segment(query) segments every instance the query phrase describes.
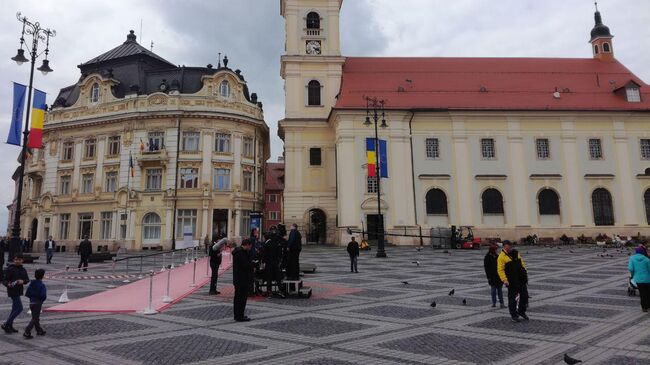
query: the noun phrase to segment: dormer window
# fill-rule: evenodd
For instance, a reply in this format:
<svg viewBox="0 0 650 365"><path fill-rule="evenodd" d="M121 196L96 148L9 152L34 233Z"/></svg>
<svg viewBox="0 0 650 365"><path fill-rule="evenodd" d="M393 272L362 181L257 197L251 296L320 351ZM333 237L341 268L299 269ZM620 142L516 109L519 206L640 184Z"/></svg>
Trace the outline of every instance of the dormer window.
<svg viewBox="0 0 650 365"><path fill-rule="evenodd" d="M306 28L309 29L320 29L320 17L318 13L314 12L311 12L307 15L306 20Z"/></svg>
<svg viewBox="0 0 650 365"><path fill-rule="evenodd" d="M628 103L629 102L641 102L640 94L640 90L638 87L630 86L626 88L626 94Z"/></svg>
<svg viewBox="0 0 650 365"><path fill-rule="evenodd" d="M90 102L92 103L96 103L99 101L100 93L100 89L98 84L96 83L94 83L91 88L90 97Z"/></svg>
<svg viewBox="0 0 650 365"><path fill-rule="evenodd" d="M221 82L220 87L220 95L225 98L228 98L230 95L230 87L228 81L225 81L225 80Z"/></svg>

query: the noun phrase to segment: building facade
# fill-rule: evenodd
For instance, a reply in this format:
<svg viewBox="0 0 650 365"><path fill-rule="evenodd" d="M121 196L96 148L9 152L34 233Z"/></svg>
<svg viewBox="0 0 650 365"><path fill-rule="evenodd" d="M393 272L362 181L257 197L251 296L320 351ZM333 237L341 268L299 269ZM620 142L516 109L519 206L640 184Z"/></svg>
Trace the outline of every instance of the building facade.
<svg viewBox="0 0 650 365"><path fill-rule="evenodd" d="M263 118L262 104L254 93L250 94L241 71L229 69L227 57L218 67L178 67L139 45L132 30L123 44L79 66L82 75L76 84L62 89L47 115L44 130L44 148L38 151L27 161L26 179L30 187L23 208L23 227L35 227L35 248L50 234L62 245L72 245L88 234L95 245L133 249L152 247L170 248L188 234L195 242L223 234L233 238L248 236L250 225L249 213L263 208L264 161L269 157L269 132Z"/></svg>
<svg viewBox="0 0 650 365"><path fill-rule="evenodd" d="M346 227L373 232L378 224L395 234L426 235L435 227L472 226L477 236L517 240L529 234L547 237L611 234L650 234L650 88L614 58L613 37L597 11L590 41L592 57L583 59L461 58L345 58L340 56L338 24L342 0L282 0L281 7L286 23L286 53L281 60L286 93L286 118L280 122L279 136L285 141L286 176L285 197L285 220L296 220L310 233L316 226L320 232L317 242L347 243ZM385 100L383 113L388 127L379 129L379 139L386 141L388 177L380 179L382 216L377 215L377 179L368 175L367 138L374 138L374 126L367 126L367 96ZM390 242L400 244L420 243L418 238L402 236L389 237Z"/></svg>
<svg viewBox="0 0 650 365"><path fill-rule="evenodd" d="M267 162L266 166L265 181L265 198L264 213L263 228L264 232L268 231L271 226L276 226L281 223L283 223L283 202L284 180L284 163L281 157L277 163Z"/></svg>

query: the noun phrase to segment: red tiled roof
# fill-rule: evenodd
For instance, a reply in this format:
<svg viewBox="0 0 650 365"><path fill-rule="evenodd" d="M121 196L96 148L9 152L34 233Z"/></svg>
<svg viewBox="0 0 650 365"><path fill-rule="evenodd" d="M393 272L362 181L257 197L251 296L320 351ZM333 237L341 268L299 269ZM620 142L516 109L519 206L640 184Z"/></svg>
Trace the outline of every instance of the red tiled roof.
<svg viewBox="0 0 650 365"><path fill-rule="evenodd" d="M361 58L349 57L345 62L340 93L336 105L336 109L357 109L366 107L364 96L376 97L386 99L386 109L496 110L571 110L650 111L650 87L617 61L607 62L594 59L522 58ZM631 81L636 82L640 87L642 103L628 103L625 94L612 92ZM560 92L560 98L553 97L556 90Z"/></svg>
<svg viewBox="0 0 650 365"><path fill-rule="evenodd" d="M285 163L266 163L265 186L265 190L284 190L284 185L281 180L284 178Z"/></svg>

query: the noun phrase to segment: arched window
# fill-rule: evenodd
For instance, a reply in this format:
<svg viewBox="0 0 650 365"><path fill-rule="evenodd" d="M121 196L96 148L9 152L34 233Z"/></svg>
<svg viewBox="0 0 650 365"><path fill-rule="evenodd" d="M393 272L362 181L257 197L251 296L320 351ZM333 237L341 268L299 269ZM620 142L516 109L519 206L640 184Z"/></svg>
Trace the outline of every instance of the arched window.
<svg viewBox="0 0 650 365"><path fill-rule="evenodd" d="M650 189L647 189L644 195L644 199L646 214L648 224L650 224Z"/></svg>
<svg viewBox="0 0 650 365"><path fill-rule="evenodd" d="M539 215L560 215L560 210L559 197L555 191L551 189L542 189L538 195Z"/></svg>
<svg viewBox="0 0 650 365"><path fill-rule="evenodd" d="M220 87L220 95L225 98L228 98L230 95L230 86L228 82L228 81L225 80L221 82Z"/></svg>
<svg viewBox="0 0 650 365"><path fill-rule="evenodd" d="M594 54L599 54L599 49L598 45L594 45Z"/></svg>
<svg viewBox="0 0 650 365"><path fill-rule="evenodd" d="M159 216L155 213L148 213L143 219L143 243L159 243L161 236L161 220Z"/></svg>
<svg viewBox="0 0 650 365"><path fill-rule="evenodd" d="M314 12L311 12L307 15L306 20L306 28L309 29L320 29L320 17L318 13Z"/></svg>
<svg viewBox="0 0 650 365"><path fill-rule="evenodd" d="M90 98L90 102L92 103L96 103L99 101L100 93L100 88L98 84L96 83L94 83L91 88Z"/></svg>
<svg viewBox="0 0 650 365"><path fill-rule="evenodd" d="M608 53L610 52L610 47L609 43L603 43L603 52Z"/></svg>
<svg viewBox="0 0 650 365"><path fill-rule="evenodd" d="M491 215L504 215L504 210L502 194L498 190L491 188L484 191L482 195L482 210L484 215L488 214Z"/></svg>
<svg viewBox="0 0 650 365"><path fill-rule="evenodd" d="M308 105L313 106L320 106L321 104L321 83L315 80L313 80L309 82L308 87Z"/></svg>
<svg viewBox="0 0 650 365"><path fill-rule="evenodd" d="M426 209L427 215L447 215L448 213L447 201L446 194L440 189L435 188L428 191L426 195Z"/></svg>
<svg viewBox="0 0 650 365"><path fill-rule="evenodd" d="M592 205L594 218L594 222L596 226L610 226L614 225L614 217L612 199L611 195L607 189L601 188L597 188L592 194Z"/></svg>

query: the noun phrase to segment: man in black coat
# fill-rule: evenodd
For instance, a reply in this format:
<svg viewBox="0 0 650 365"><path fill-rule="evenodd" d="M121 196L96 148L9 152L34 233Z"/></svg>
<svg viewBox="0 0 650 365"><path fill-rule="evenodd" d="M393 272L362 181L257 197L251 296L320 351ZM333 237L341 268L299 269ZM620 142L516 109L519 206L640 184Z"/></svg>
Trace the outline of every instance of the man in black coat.
<svg viewBox="0 0 650 365"><path fill-rule="evenodd" d="M299 280L300 272L299 257L302 247L302 238L300 233L296 224L294 223L288 237L288 257L287 274L287 278L291 280Z"/></svg>
<svg viewBox="0 0 650 365"><path fill-rule="evenodd" d="M505 264L505 272L507 280L508 292L509 308L513 322L519 322L517 316L521 317L525 320L529 319L526 313L529 297L527 286L528 280L528 275L524 264L517 250L512 249L509 254L511 261ZM518 297L519 299L518 304L516 298Z"/></svg>
<svg viewBox="0 0 650 365"><path fill-rule="evenodd" d="M88 263L89 258L92 253L92 245L88 238L88 235L85 235L83 240L78 247L77 254L80 255L80 261L78 267L78 271L83 266L83 271L87 271Z"/></svg>
<svg viewBox="0 0 650 365"><path fill-rule="evenodd" d="M267 294L268 296L272 295L272 284L274 280L277 284L281 292L281 278L280 263L282 256L282 249L280 243L280 237L278 237L276 228L273 226L270 233L268 234L267 239L263 246L263 260L265 267L265 276L267 283Z"/></svg>
<svg viewBox="0 0 650 365"><path fill-rule="evenodd" d="M219 268L221 264L222 260L222 252L225 247L228 246L229 242L227 238L223 238L218 241L209 247L210 264L211 272L211 279L209 289L209 295L216 295L221 294L217 289L217 284Z"/></svg>
<svg viewBox="0 0 650 365"><path fill-rule="evenodd" d="M13 320L22 312L23 308L21 298L24 292L24 285L29 282L28 274L24 267L22 266L23 258L21 253L17 253L13 259L13 263L8 266L4 271L3 285L7 288L7 296L12 300L12 308L9 316L5 323L1 327L7 334L19 332L13 327Z"/></svg>
<svg viewBox="0 0 650 365"><path fill-rule="evenodd" d="M353 236L348 244L347 249L347 251L350 257L351 267L351 272L359 273L358 272L357 264L360 251L360 250L358 242L356 241L354 236Z"/></svg>
<svg viewBox="0 0 650 365"><path fill-rule="evenodd" d="M235 248L232 253L233 265L233 281L235 292L233 304L234 306L234 319L238 322L243 322L250 321L250 318L244 315L250 283L253 278L253 266L249 255L252 245L251 239L245 239L242 243L240 247Z"/></svg>

